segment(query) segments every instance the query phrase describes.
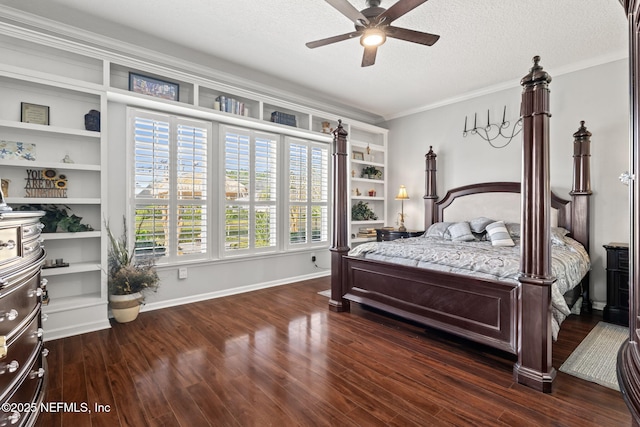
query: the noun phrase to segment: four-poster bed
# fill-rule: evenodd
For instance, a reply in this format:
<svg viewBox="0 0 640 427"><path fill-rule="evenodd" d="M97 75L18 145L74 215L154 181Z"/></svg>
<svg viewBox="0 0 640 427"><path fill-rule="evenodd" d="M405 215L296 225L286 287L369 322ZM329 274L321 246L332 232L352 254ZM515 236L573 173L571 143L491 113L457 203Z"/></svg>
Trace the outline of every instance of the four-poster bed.
<svg viewBox="0 0 640 427"><path fill-rule="evenodd" d="M556 280L551 270L551 226L564 227L574 239L589 249L589 197L591 193L589 172L589 134L583 126L574 135L574 181L570 201L551 194L549 179L549 76L539 64L539 58L535 57L533 67L523 79L522 110L523 128L522 183L489 183L467 186L452 190L439 202L436 193L436 154L431 150L426 156L425 197L425 226L447 221L454 206L479 195L504 196L515 200L517 221L520 225L520 270L515 284L416 267L403 266L349 255L347 224L348 209L346 191L346 132L341 125L334 132L334 233L331 251L332 279L330 310L347 311L351 302L361 303L404 318L518 355L518 360L514 367L514 377L518 382L549 393L556 373L551 365L552 355L551 288ZM583 282L588 307L588 275Z"/></svg>

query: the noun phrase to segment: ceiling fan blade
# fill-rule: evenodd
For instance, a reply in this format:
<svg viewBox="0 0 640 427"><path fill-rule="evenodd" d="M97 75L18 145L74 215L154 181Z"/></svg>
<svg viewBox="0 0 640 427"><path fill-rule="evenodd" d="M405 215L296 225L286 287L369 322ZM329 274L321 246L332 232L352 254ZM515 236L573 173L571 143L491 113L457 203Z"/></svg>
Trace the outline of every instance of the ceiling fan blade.
<svg viewBox="0 0 640 427"><path fill-rule="evenodd" d="M356 37L360 36L362 34L361 30L352 32L327 38L314 41L306 43L306 46L311 49L330 44Z"/></svg>
<svg viewBox="0 0 640 427"><path fill-rule="evenodd" d="M353 22L359 24L362 20L366 25L370 21L358 10L350 3L346 0L326 0L327 4L328 3Z"/></svg>
<svg viewBox="0 0 640 427"><path fill-rule="evenodd" d="M426 2L428 0L399 0L393 5L377 17L377 22L384 22L389 25L392 22L415 8L420 5Z"/></svg>
<svg viewBox="0 0 640 427"><path fill-rule="evenodd" d="M365 47L361 66L364 67L370 66L374 64L375 62L377 51L377 46L367 46L369 47Z"/></svg>
<svg viewBox="0 0 640 427"><path fill-rule="evenodd" d="M386 35L390 37L424 45L430 46L437 42L440 37L441 36L433 34L397 27L390 26L386 28Z"/></svg>

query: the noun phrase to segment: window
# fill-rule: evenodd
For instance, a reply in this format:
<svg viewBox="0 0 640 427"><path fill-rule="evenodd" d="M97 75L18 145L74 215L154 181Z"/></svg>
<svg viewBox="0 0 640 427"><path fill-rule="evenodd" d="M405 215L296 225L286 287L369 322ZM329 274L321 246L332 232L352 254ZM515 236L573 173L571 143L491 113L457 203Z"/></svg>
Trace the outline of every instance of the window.
<svg viewBox="0 0 640 427"><path fill-rule="evenodd" d="M288 248L298 248L321 243L325 245L328 241L328 198L329 164L328 159L329 153L328 146L294 138L286 138L286 144L288 148L288 171L289 179L287 208L288 212Z"/></svg>
<svg viewBox="0 0 640 427"><path fill-rule="evenodd" d="M136 257L153 257L160 263L173 263L185 260L210 260L302 249L327 245L329 230L329 145L231 125L212 123L131 108L129 112L130 133L133 137L133 180L131 201L135 238ZM219 154L215 161L211 161L213 153Z"/></svg>
<svg viewBox="0 0 640 427"><path fill-rule="evenodd" d="M134 145L134 184L133 201L135 224L135 257L154 257L161 261L171 262L182 259L207 257L208 219L208 149L211 124L177 117L132 110Z"/></svg>
<svg viewBox="0 0 640 427"><path fill-rule="evenodd" d="M265 133L224 126L223 130L224 138L224 185L225 191L224 238L224 253L229 254L237 254L270 251L277 249L278 238L277 191L278 180L277 151L278 136Z"/></svg>

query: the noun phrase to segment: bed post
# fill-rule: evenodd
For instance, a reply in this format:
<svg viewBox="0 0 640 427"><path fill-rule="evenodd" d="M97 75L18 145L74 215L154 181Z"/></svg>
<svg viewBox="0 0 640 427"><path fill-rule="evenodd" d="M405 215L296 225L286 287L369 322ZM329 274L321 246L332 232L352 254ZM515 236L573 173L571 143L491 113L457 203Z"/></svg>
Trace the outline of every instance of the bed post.
<svg viewBox="0 0 640 427"><path fill-rule="evenodd" d="M552 384L556 374L555 370L552 366L552 333L550 313L551 309L551 286L555 281L551 268L551 241L550 237L551 217L551 195L549 173L549 92L548 85L552 78L539 65L540 57L535 55L533 67L520 83L523 87L521 111L523 123L522 178L521 190L522 220L520 283L518 309L518 341L517 348L518 360L514 367L514 378L517 382L547 393L552 391Z"/></svg>
<svg viewBox="0 0 640 427"><path fill-rule="evenodd" d="M341 120L338 120L338 126L333 132L334 137L333 170L333 232L332 245L330 249L331 255L331 297L329 301L329 310L340 312L349 310L349 302L343 298L344 293L344 281L346 280L343 256L349 252L348 241L348 221L347 168L347 131L343 128Z"/></svg>
<svg viewBox="0 0 640 427"><path fill-rule="evenodd" d="M573 134L574 138L574 169L573 186L570 194L572 197L572 210L571 215L572 233L572 237L583 245L589 254L590 250L589 235L590 222L589 217L591 189L590 184L590 138L592 134L586 129L584 121L580 121L580 129ZM589 275L588 272L582 280L582 310L589 312L591 309Z"/></svg>
<svg viewBox="0 0 640 427"><path fill-rule="evenodd" d="M424 201L425 211L424 226L426 231L435 221L435 212L436 214L435 204L438 198L436 184L436 159L437 155L433 151L432 146L430 146L430 150L425 156L425 161L426 165L425 172L425 190Z"/></svg>

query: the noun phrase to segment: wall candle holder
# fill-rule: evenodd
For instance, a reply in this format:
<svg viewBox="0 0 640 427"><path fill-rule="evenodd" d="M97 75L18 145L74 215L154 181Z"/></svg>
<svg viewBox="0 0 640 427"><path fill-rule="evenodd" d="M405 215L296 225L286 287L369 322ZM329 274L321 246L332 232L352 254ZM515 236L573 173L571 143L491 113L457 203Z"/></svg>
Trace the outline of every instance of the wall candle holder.
<svg viewBox="0 0 640 427"><path fill-rule="evenodd" d="M474 125L472 129L467 129L467 116L465 116L465 122L463 134L463 138L470 134L479 136L490 144L493 148L505 148L512 140L516 136L522 131L522 120L521 118L516 121L509 136L508 129L511 125L509 121L506 121L506 106L504 106L502 122L499 124L494 124L490 123L490 113L487 109L487 126L478 128L477 123L477 113L474 113ZM507 140L504 144L500 145L493 142L500 136L507 139Z"/></svg>

